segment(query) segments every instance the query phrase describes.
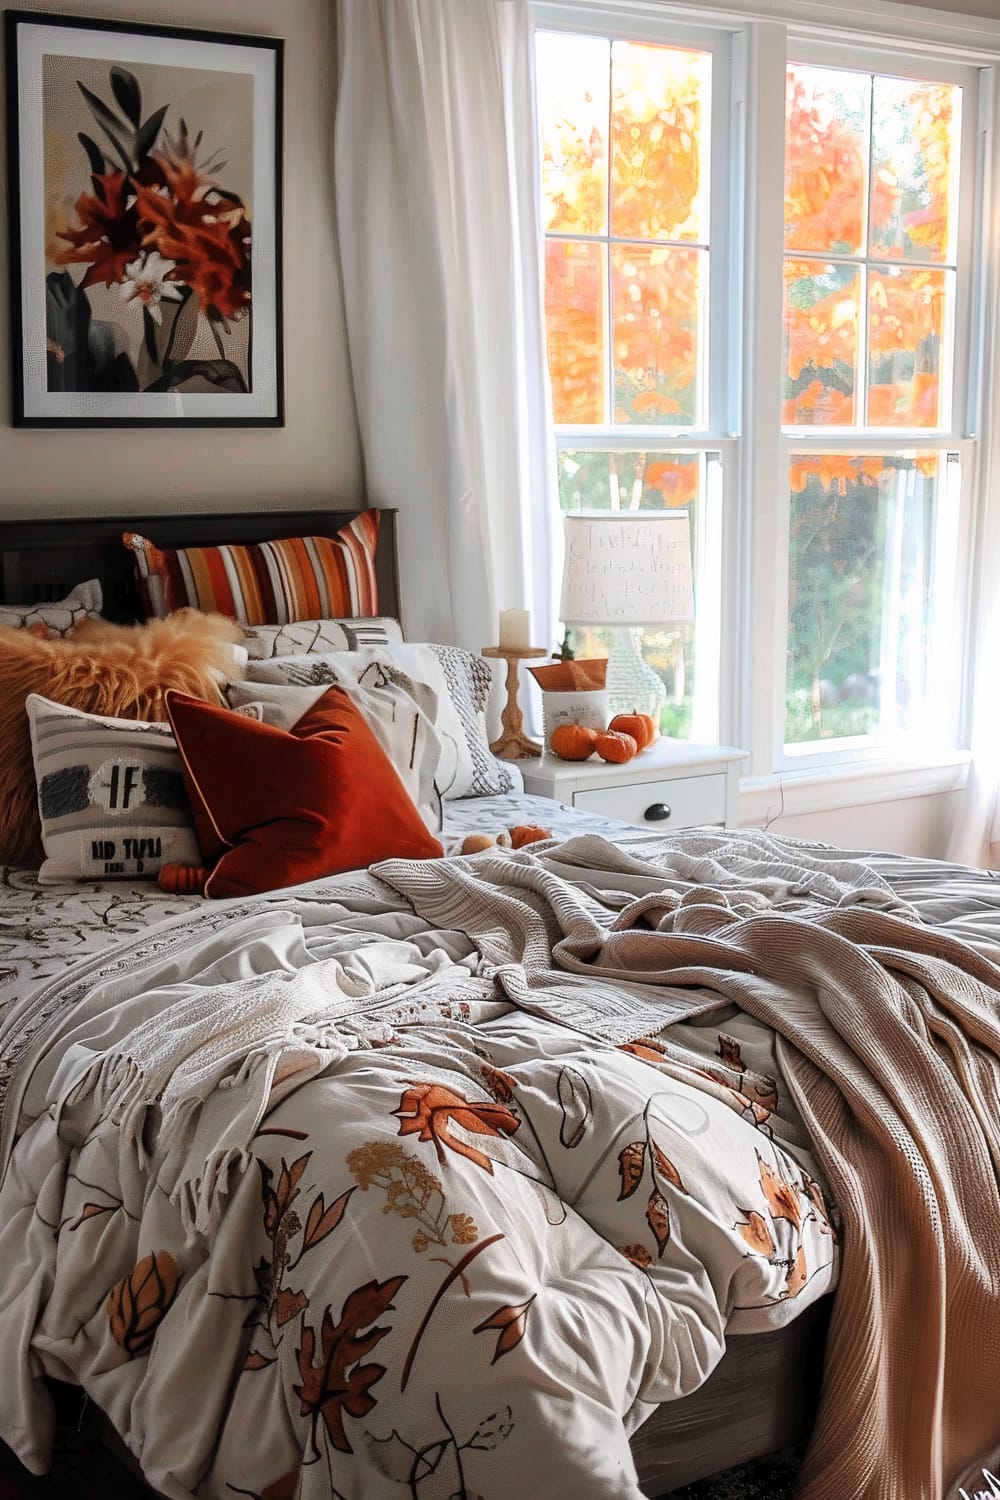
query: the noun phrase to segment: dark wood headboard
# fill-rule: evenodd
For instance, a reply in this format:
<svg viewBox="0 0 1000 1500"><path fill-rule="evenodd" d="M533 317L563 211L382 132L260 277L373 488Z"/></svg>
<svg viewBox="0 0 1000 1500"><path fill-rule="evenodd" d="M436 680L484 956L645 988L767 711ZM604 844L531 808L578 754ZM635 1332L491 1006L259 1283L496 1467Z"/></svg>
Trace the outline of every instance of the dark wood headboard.
<svg viewBox="0 0 1000 1500"><path fill-rule="evenodd" d="M282 511L203 515L190 514L28 521L0 521L0 603L35 603L61 598L76 584L95 577L103 584L105 617L125 623L141 618L141 606L134 576L132 555L121 542L122 531L135 531L147 536L158 546L167 548L231 543L244 544L304 535L331 536L354 517L355 511ZM400 604L395 509L382 509L376 563L381 613L398 617Z"/></svg>

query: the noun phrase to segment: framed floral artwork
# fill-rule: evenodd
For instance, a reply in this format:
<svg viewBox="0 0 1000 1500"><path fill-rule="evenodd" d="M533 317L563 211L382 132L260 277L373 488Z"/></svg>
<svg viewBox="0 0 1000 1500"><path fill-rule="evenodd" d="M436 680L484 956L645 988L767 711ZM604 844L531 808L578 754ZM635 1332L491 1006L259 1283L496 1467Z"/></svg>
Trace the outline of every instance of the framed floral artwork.
<svg viewBox="0 0 1000 1500"><path fill-rule="evenodd" d="M14 425L39 427L148 426L278 426L283 424L281 297L281 169L282 41L275 39L8 10L5 15L11 220L11 287Z"/></svg>

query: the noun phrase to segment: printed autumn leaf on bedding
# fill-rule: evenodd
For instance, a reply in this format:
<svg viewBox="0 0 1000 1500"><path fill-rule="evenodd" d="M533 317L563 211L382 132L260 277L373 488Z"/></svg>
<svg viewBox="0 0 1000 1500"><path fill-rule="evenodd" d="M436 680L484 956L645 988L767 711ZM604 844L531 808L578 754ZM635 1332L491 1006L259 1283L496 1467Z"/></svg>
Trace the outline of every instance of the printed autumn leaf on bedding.
<svg viewBox="0 0 1000 1500"><path fill-rule="evenodd" d="M393 1298L408 1278L400 1275L381 1282L373 1280L353 1290L344 1302L340 1320L334 1325L329 1305L324 1312L320 1331L321 1359L316 1365L316 1335L303 1316L301 1342L297 1355L302 1384L292 1387L300 1399L300 1414L311 1418L311 1436L314 1453L318 1458L317 1427L322 1418L331 1446L343 1453L354 1452L343 1425L345 1414L357 1419L368 1414L377 1403L370 1390L386 1373L385 1365L359 1362L392 1330L387 1326L376 1326L377 1319L394 1308Z"/></svg>
<svg viewBox="0 0 1000 1500"><path fill-rule="evenodd" d="M585 1077L576 1069L566 1066L561 1068L557 1080L557 1095L562 1117L559 1139L565 1149L574 1149L580 1145L592 1121L593 1106L590 1087Z"/></svg>
<svg viewBox="0 0 1000 1500"><path fill-rule="evenodd" d="M662 1256L670 1237L670 1216L668 1203L658 1189L654 1188L650 1195L647 1203L646 1218L657 1244L658 1256Z"/></svg>
<svg viewBox="0 0 1000 1500"><path fill-rule="evenodd" d="M809 1216L815 1218L819 1224L821 1233L830 1235L835 1243L839 1243L839 1232L837 1215L835 1207L829 1210L821 1185L807 1173L803 1171L802 1178L802 1189L810 1201L814 1214Z"/></svg>
<svg viewBox="0 0 1000 1500"><path fill-rule="evenodd" d="M718 1036L718 1052L723 1063L739 1072L745 1071L739 1042L721 1032Z"/></svg>
<svg viewBox="0 0 1000 1500"><path fill-rule="evenodd" d="M284 1277L292 1262L287 1243L302 1230L301 1220L292 1206L300 1194L299 1183L313 1154L309 1151L288 1165L282 1157L277 1189L272 1188L273 1170L259 1158L264 1231L272 1243L271 1264L261 1263L255 1272L258 1285L258 1305L247 1322L257 1325L269 1335L274 1346L279 1342L270 1326L272 1321L279 1330L308 1306L308 1299L302 1291L293 1291L283 1286ZM243 1370L262 1369L260 1351L250 1350Z"/></svg>
<svg viewBox="0 0 1000 1500"><path fill-rule="evenodd" d="M649 1103L642 1116L647 1138L630 1142L619 1152L618 1165L620 1180L619 1202L627 1200L636 1192L642 1181L648 1164L653 1180L646 1207L645 1218L656 1243L658 1259L662 1257L670 1238L671 1230L669 1202L660 1188L661 1183L687 1196L687 1191L676 1166L649 1132ZM625 1257L638 1264L633 1253Z"/></svg>
<svg viewBox="0 0 1000 1500"><path fill-rule="evenodd" d="M309 1307L309 1299L303 1290L284 1285L286 1275L300 1263L304 1256L325 1240L340 1224L355 1188L349 1188L327 1206L324 1193L317 1194L308 1210L305 1226L293 1205L301 1193L300 1183L313 1155L310 1150L289 1164L282 1158L277 1187L271 1186L274 1175L272 1168L259 1158L264 1231L272 1243L271 1260L261 1259L253 1269L258 1290L248 1296L255 1304L243 1326L258 1328L265 1343L269 1342L273 1353L250 1347L241 1370L248 1373L266 1368L274 1362L284 1328ZM297 1255L292 1257L289 1244L298 1234L302 1236Z"/></svg>
<svg viewBox="0 0 1000 1500"><path fill-rule="evenodd" d="M73 1232L79 1229L81 1225L91 1219L107 1213L115 1212L122 1207L120 1200L110 1204L101 1204L93 1202L86 1202L81 1210L68 1225L69 1232Z"/></svg>
<svg viewBox="0 0 1000 1500"><path fill-rule="evenodd" d="M489 1317L478 1324L472 1331L477 1334L493 1329L500 1330L491 1364L495 1364L499 1358L508 1353L520 1343L525 1334L528 1314L537 1294L534 1294L521 1304L501 1306Z"/></svg>
<svg viewBox="0 0 1000 1500"><path fill-rule="evenodd" d="M656 1038L645 1037L619 1045L618 1050L658 1067L669 1075L683 1079L708 1080L716 1086L720 1098L743 1119L770 1134L766 1127L767 1122L778 1106L778 1092L775 1078L746 1069L742 1056L740 1043L724 1034L718 1034L721 1067L697 1066L692 1052L685 1061L672 1056L667 1046Z"/></svg>
<svg viewBox="0 0 1000 1500"><path fill-rule="evenodd" d="M291 1321L309 1305L309 1300L301 1290L293 1292L284 1287L277 1295L274 1301L274 1310L275 1320L279 1329Z"/></svg>
<svg viewBox="0 0 1000 1500"><path fill-rule="evenodd" d="M281 1219L285 1216L299 1193L298 1183L312 1155L311 1151L296 1159L289 1168L282 1157L280 1175L277 1190L272 1190L269 1186L273 1173L263 1162L259 1162L263 1178L262 1193L265 1213L264 1224L268 1234L273 1236Z"/></svg>
<svg viewBox="0 0 1000 1500"><path fill-rule="evenodd" d="M481 1149L452 1132L453 1125L464 1135L497 1140L513 1136L520 1127L520 1121L504 1104L469 1101L462 1095L440 1084L425 1084L411 1086L404 1093L395 1114L400 1120L399 1135L416 1134L419 1141L433 1141L440 1164L446 1164L445 1146L493 1175L493 1165Z"/></svg>
<svg viewBox="0 0 1000 1500"><path fill-rule="evenodd" d="M645 1247L634 1243L618 1247L620 1254L641 1270L646 1270L652 1263L652 1257Z"/></svg>
<svg viewBox="0 0 1000 1500"><path fill-rule="evenodd" d="M777 1220L785 1219L797 1229L801 1227L802 1215L796 1186L783 1177L763 1159L758 1150L757 1157L760 1182L772 1219Z"/></svg>
<svg viewBox="0 0 1000 1500"><path fill-rule="evenodd" d="M804 1223L800 1195L804 1195L815 1211L805 1217L819 1221L822 1233L832 1233L820 1185L806 1174L801 1184L787 1179L777 1167L773 1167L757 1153L759 1181L767 1206L767 1217L756 1209L743 1208L738 1211L746 1216L734 1225L752 1253L762 1257L775 1267L785 1269L785 1284L777 1300L796 1297L809 1279L808 1256L801 1236Z"/></svg>
<svg viewBox="0 0 1000 1500"><path fill-rule="evenodd" d="M743 1058L741 1043L724 1033L718 1033L718 1055L724 1068L730 1070L731 1076L716 1070L708 1070L706 1075L733 1092L737 1111L756 1125L762 1126L778 1106L778 1093L776 1080L747 1066Z"/></svg>
<svg viewBox="0 0 1000 1500"><path fill-rule="evenodd" d="M180 1271L172 1255L166 1250L152 1252L139 1260L130 1272L113 1287L107 1297L106 1308L112 1337L130 1357L146 1353L153 1341L157 1328L176 1297L180 1280Z"/></svg>
<svg viewBox="0 0 1000 1500"><path fill-rule="evenodd" d="M747 1216L746 1222L738 1222L736 1226L746 1243L754 1253L770 1258L777 1252L774 1239L763 1215L756 1210L748 1209L739 1210Z"/></svg>
<svg viewBox="0 0 1000 1500"><path fill-rule="evenodd" d="M493 1099L502 1104L510 1104L513 1100L516 1081L512 1075L496 1067L487 1061L480 1065L480 1073L484 1084Z"/></svg>
<svg viewBox="0 0 1000 1500"><path fill-rule="evenodd" d="M808 1264L804 1245L800 1245L794 1261L787 1274L785 1295L789 1298L797 1296L808 1279Z"/></svg>
<svg viewBox="0 0 1000 1500"><path fill-rule="evenodd" d="M655 1039L643 1037L631 1042L620 1044L619 1049L642 1060L655 1064L663 1062L666 1056L666 1048Z"/></svg>
<svg viewBox="0 0 1000 1500"><path fill-rule="evenodd" d="M619 1155L619 1172L621 1180L621 1189L618 1196L618 1201L622 1201L630 1197L637 1189L644 1173L646 1156L646 1141L635 1141L623 1148Z"/></svg>

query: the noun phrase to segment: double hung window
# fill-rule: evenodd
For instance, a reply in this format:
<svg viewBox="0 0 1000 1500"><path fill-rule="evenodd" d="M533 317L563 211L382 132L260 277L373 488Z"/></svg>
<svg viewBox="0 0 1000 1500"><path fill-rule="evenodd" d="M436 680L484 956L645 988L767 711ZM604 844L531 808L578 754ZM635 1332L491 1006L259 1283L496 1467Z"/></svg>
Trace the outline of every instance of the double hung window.
<svg viewBox="0 0 1000 1500"><path fill-rule="evenodd" d="M870 51L767 22L769 42L783 40L785 93L762 87L748 31L693 29L658 16L553 4L538 6L537 82L541 145L548 355L558 454L558 495L562 510L673 510L687 514L694 578L693 616L641 630L642 657L661 685L661 726L668 733L754 744L756 773L845 760L898 745L961 740L963 614L954 604L968 583L978 460L975 416L980 386L981 211L985 163L980 116L980 69L878 42ZM577 627L577 649L601 648L601 630ZM766 152L782 140L783 161Z"/></svg>

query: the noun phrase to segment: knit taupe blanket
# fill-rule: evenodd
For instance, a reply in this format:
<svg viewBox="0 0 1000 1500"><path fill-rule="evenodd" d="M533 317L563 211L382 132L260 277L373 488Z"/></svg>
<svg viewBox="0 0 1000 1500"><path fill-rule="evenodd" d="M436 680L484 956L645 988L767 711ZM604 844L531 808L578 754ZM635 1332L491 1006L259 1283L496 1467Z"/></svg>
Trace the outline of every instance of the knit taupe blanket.
<svg viewBox="0 0 1000 1500"><path fill-rule="evenodd" d="M844 1255L829 1340L820 1412L799 1485L805 1500L952 1500L965 1477L994 1467L1000 1437L1000 966L988 939L972 946L945 929L951 913L938 893L932 921L869 867L827 855L788 862L787 845L775 845L772 860L759 837L723 840L700 857L694 842L644 841L633 854L589 836L537 853L378 866L376 874L407 896L422 915L469 934L508 995L519 1005L614 1044L719 1005L733 1003L776 1030L781 1063L842 1216ZM980 912L993 912L998 900L984 884Z"/></svg>

